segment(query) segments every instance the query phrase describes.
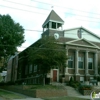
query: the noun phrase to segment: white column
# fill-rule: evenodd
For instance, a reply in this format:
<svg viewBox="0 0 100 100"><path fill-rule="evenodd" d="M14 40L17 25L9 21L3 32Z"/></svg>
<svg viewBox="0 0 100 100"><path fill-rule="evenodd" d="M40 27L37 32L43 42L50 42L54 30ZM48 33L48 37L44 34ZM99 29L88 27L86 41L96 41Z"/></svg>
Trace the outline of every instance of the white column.
<svg viewBox="0 0 100 100"><path fill-rule="evenodd" d="M98 54L96 52L94 55L94 65L95 75L98 75Z"/></svg>
<svg viewBox="0 0 100 100"><path fill-rule="evenodd" d="M75 73L76 75L79 74L78 71L78 50L76 50L75 53Z"/></svg>
<svg viewBox="0 0 100 100"><path fill-rule="evenodd" d="M68 74L68 60L67 58L66 64L65 73ZM68 58L68 48L66 51L66 55Z"/></svg>
<svg viewBox="0 0 100 100"><path fill-rule="evenodd" d="M52 22L49 22L49 29L52 28Z"/></svg>
<svg viewBox="0 0 100 100"><path fill-rule="evenodd" d="M57 25L58 25L56 22L56 28L57 30Z"/></svg>
<svg viewBox="0 0 100 100"><path fill-rule="evenodd" d="M63 30L63 25L61 25L61 30Z"/></svg>
<svg viewBox="0 0 100 100"><path fill-rule="evenodd" d="M85 54L85 74L88 75L88 51L86 51Z"/></svg>

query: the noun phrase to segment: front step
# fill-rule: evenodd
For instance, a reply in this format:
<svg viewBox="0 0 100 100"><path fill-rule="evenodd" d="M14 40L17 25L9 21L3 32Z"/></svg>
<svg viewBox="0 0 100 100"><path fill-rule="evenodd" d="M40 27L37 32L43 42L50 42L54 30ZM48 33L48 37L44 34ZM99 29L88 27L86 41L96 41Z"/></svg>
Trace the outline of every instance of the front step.
<svg viewBox="0 0 100 100"><path fill-rule="evenodd" d="M82 94L81 94L76 90L72 87L68 86L66 86L64 87L68 90L67 91L68 96L82 96Z"/></svg>
<svg viewBox="0 0 100 100"><path fill-rule="evenodd" d="M82 94L81 94L76 90L75 89L75 88L68 86L67 86L64 84L56 82L53 82L52 85L61 86L65 86L63 87L67 89L67 92L68 96L82 96Z"/></svg>

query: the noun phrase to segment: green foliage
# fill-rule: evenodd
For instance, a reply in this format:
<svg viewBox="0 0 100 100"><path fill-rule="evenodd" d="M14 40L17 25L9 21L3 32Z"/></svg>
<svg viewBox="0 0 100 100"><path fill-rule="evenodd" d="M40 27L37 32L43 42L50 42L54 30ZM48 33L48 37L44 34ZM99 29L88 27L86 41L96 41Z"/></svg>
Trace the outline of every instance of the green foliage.
<svg viewBox="0 0 100 100"><path fill-rule="evenodd" d="M76 81L74 81L73 77L71 77L68 83L68 85L72 87L77 88L80 86L80 82Z"/></svg>
<svg viewBox="0 0 100 100"><path fill-rule="evenodd" d="M15 23L13 19L12 19L10 15L0 15L0 56L7 57L7 56L15 54L15 53L17 50L17 48L15 47L21 46L21 45L24 41L24 30L22 26L18 23Z"/></svg>
<svg viewBox="0 0 100 100"><path fill-rule="evenodd" d="M9 91L4 90L0 90L0 97L3 97L4 100L8 100L17 99L25 99L26 97L26 96L14 93L13 93Z"/></svg>
<svg viewBox="0 0 100 100"><path fill-rule="evenodd" d="M4 81L3 80L3 78L0 74L0 82Z"/></svg>
<svg viewBox="0 0 100 100"><path fill-rule="evenodd" d="M100 82L100 76L98 76L97 79L98 82Z"/></svg>
<svg viewBox="0 0 100 100"><path fill-rule="evenodd" d="M79 90L91 90L92 88L92 86L90 85L80 85Z"/></svg>
<svg viewBox="0 0 100 100"><path fill-rule="evenodd" d="M29 49L28 54L29 52L28 56L29 62L35 64L39 66L41 71L42 71L43 74L48 73L48 72L50 69L58 66L59 67L63 66L63 67L67 66L65 64L67 59L66 54L66 53L65 49L63 45L58 44L58 40L57 42L53 37L45 37L47 38L43 38L36 42L33 47Z"/></svg>
<svg viewBox="0 0 100 100"><path fill-rule="evenodd" d="M97 76L94 76L94 79L97 80Z"/></svg>
<svg viewBox="0 0 100 100"><path fill-rule="evenodd" d="M74 80L72 76L69 81L69 82L73 82Z"/></svg>
<svg viewBox="0 0 100 100"><path fill-rule="evenodd" d="M7 64L7 61L8 57L15 54L16 51L17 53L17 47L20 46L21 46L21 44L25 41L24 38L24 30L22 26L18 23L17 23L12 19L10 15L0 15L0 57L4 57L5 60L4 60Z"/></svg>
<svg viewBox="0 0 100 100"><path fill-rule="evenodd" d="M47 90L58 89L56 90L60 89L64 89L63 86L50 85L44 85L46 86L40 85L31 85L30 89L43 89Z"/></svg>

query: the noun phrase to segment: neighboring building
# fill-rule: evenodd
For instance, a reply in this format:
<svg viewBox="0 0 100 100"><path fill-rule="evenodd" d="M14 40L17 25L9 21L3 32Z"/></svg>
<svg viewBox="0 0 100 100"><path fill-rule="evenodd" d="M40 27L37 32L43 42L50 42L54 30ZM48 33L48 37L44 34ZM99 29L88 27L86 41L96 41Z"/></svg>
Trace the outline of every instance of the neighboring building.
<svg viewBox="0 0 100 100"><path fill-rule="evenodd" d="M98 61L100 58L100 37L99 37L93 33L86 29L82 27L81 27L65 30L64 31L62 25L63 27L64 21L54 12L56 11L52 10L49 15L45 21L42 26L43 28L42 38L45 37L49 36L53 36L57 39L59 40L59 44L62 44L62 46L65 46L66 50L66 56L70 57L69 58L66 62L66 66L65 70L59 69L52 69L49 74L48 72L47 78L49 78L52 80L50 81L55 81L59 82L63 77L62 77L64 73L64 78L65 81L69 81L72 76L76 81L87 81L94 78L94 76L98 76L98 66L100 66L100 62ZM11 72L9 72L9 76L12 72L11 78L13 74L15 77L11 80L15 82L17 81L24 82L28 84L34 84L41 83L42 77L40 69L39 71L37 66L33 64L29 64L28 61L27 56L27 52L28 48L18 54L18 60L15 60L17 64L17 66L16 68L13 62L12 66L13 65L12 69L14 70L9 69ZM31 45L32 46L36 45L35 44L35 43ZM14 59L16 59L15 57ZM16 72L16 76L15 74Z"/></svg>
<svg viewBox="0 0 100 100"><path fill-rule="evenodd" d="M17 74L18 70L17 72L18 68L18 57L19 51L18 53L16 52L14 56L11 56L8 62L7 67L7 77L6 82L15 82L17 79Z"/></svg>

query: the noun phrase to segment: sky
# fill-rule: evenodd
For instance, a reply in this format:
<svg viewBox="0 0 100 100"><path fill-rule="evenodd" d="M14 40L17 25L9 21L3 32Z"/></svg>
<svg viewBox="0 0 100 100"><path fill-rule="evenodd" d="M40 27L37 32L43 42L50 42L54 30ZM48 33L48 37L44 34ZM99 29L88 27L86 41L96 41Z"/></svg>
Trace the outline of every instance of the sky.
<svg viewBox="0 0 100 100"><path fill-rule="evenodd" d="M63 29L67 29L79 27L81 26L87 29L97 35L100 36L100 0L0 0L0 14L4 15L5 14L9 14L15 22L21 23L19 24L22 25L25 30L25 40L26 40L18 50L21 51L23 50L35 42L39 39L41 38L42 30L42 25L48 16L52 9L61 17L64 21Z"/></svg>

